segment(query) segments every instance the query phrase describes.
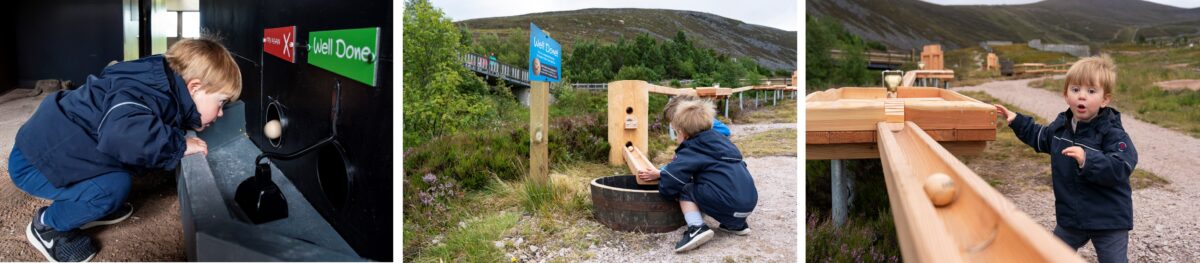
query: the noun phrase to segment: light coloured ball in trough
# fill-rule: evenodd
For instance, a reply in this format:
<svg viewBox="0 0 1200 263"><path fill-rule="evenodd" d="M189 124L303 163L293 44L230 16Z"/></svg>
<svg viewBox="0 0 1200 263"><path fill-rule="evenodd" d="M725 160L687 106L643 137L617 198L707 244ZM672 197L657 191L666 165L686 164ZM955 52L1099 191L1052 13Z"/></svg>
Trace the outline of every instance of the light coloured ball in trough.
<svg viewBox="0 0 1200 263"><path fill-rule="evenodd" d="M925 179L924 190L931 201L935 206L940 207L945 206L953 202L957 197L957 187L951 177L943 173L934 173Z"/></svg>
<svg viewBox="0 0 1200 263"><path fill-rule="evenodd" d="M266 123L263 130L265 136L270 139L276 139L280 137L282 132L282 128L281 124L279 120L271 120Z"/></svg>

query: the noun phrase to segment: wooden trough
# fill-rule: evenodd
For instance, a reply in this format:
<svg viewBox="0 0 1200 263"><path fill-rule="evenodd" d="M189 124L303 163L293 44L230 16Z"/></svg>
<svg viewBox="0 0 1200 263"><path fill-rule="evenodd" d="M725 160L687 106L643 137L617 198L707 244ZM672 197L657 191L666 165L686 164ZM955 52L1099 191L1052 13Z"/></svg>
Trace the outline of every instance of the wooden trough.
<svg viewBox="0 0 1200 263"><path fill-rule="evenodd" d="M987 141L995 140L996 120L995 107L949 90L921 87L898 87L897 98L888 99L884 88L856 88L850 87L811 93L806 98L807 129L806 134L806 159L815 160L848 159L869 159L880 158L877 142L876 126L879 122L902 123L908 120L919 125L936 140L955 154L978 154L984 150Z"/></svg>
<svg viewBox="0 0 1200 263"><path fill-rule="evenodd" d="M598 222L614 230L623 231L660 233L673 231L686 224L678 202L665 199L660 195L656 185L639 185L633 175L623 175L597 178L592 181L590 185L594 216Z"/></svg>
<svg viewBox="0 0 1200 263"><path fill-rule="evenodd" d="M1024 213L954 156L954 154L977 154L985 149L987 141L995 140L996 118L995 107L951 91L934 88L899 87L896 98L888 98L884 88L842 88L809 94L806 99L807 121L807 159L881 159L892 213L903 258L907 262L1082 262L1081 258L1060 240Z"/></svg>
<svg viewBox="0 0 1200 263"><path fill-rule="evenodd" d="M877 124L878 142L891 207L904 261L909 262L1084 262L1079 256L1056 237L1024 213L944 148L918 125L910 120L902 124L881 122ZM933 173L949 175L951 188L957 192L948 204L937 207L926 192L927 182Z"/></svg>

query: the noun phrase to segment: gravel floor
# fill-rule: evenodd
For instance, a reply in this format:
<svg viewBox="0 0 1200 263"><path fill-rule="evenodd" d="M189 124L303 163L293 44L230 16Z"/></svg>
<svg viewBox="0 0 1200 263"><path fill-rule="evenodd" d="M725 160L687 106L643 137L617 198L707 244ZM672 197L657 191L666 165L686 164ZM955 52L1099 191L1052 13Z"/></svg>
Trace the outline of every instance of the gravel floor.
<svg viewBox="0 0 1200 263"><path fill-rule="evenodd" d="M1138 150L1140 160L1136 166L1172 181L1167 187L1138 190L1133 192L1134 210L1134 229L1130 232L1129 259L1135 262L1200 262L1200 178L1196 177L1200 169L1200 139L1138 120L1129 114L1123 114L1122 121ZM996 98L1034 113L1048 120L1052 120L1067 107L1062 95L1047 90L1029 87L1029 82L1037 79L992 82L977 86L956 88L960 91L983 91ZM1053 193L1049 191L1026 191L1009 196L1020 208L1050 231L1055 225L1053 201ZM1091 245L1086 245L1079 252L1090 261L1096 261L1095 252Z"/></svg>

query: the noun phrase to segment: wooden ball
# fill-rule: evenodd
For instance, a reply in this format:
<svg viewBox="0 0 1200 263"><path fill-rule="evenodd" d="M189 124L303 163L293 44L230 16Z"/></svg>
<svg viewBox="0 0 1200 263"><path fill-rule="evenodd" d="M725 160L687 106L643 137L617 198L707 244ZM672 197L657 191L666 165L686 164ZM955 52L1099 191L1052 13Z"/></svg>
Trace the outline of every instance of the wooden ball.
<svg viewBox="0 0 1200 263"><path fill-rule="evenodd" d="M957 188L951 177L943 173L935 173L926 178L926 179L923 187L928 197L936 207L941 207L951 203L957 198Z"/></svg>
<svg viewBox="0 0 1200 263"><path fill-rule="evenodd" d="M281 124L279 120L271 120L265 124L263 131L265 136L270 139L276 139L280 137L282 132L282 128Z"/></svg>

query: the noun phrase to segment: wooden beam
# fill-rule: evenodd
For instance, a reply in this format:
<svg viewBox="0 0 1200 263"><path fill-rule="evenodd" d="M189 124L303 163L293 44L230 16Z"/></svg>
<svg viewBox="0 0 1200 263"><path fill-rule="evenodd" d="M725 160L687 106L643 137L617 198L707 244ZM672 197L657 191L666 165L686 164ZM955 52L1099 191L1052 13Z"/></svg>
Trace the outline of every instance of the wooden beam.
<svg viewBox="0 0 1200 263"><path fill-rule="evenodd" d="M614 165L625 165L624 148L631 145L640 149L648 149L648 128L649 124L648 111L649 89L662 88L666 87L650 85L644 81L632 80L610 82L607 90L608 100L607 110L608 141L610 145L609 164ZM636 128L626 128L626 118L632 118ZM672 90L676 89L666 88Z"/></svg>

